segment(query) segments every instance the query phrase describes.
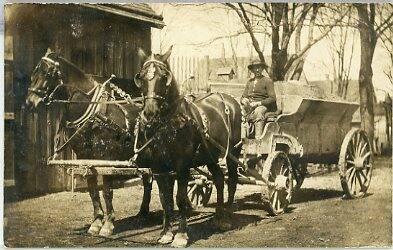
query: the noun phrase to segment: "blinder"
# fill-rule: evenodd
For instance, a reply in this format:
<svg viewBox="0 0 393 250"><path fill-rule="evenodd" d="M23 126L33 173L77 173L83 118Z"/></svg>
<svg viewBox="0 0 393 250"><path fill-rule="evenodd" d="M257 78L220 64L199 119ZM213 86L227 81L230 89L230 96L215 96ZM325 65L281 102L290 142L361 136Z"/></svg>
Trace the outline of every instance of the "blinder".
<svg viewBox="0 0 393 250"><path fill-rule="evenodd" d="M52 77L57 76L57 80L59 80L59 84L54 87L52 91L49 91L49 86L48 86L43 90L36 88L28 88L28 92L31 92L35 94L47 105L49 105L55 93L63 84L63 82L61 78L61 73L59 67L60 66L59 62L55 61L50 58L44 56L44 57L41 58L41 62L43 62L49 67L53 67L50 71L46 72L46 77L50 76ZM41 63L34 69L33 73L37 72L41 64ZM45 86L48 80L46 78L45 81L43 85Z"/></svg>

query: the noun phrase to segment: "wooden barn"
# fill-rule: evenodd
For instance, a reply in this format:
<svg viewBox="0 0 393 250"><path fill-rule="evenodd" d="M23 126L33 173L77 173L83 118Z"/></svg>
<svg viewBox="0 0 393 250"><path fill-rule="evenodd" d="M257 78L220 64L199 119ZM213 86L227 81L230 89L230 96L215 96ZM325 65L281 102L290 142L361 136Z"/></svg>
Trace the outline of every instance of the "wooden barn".
<svg viewBox="0 0 393 250"><path fill-rule="evenodd" d="M47 109L32 113L23 109L32 70L44 54L50 48L77 65L87 73L103 77L108 77L112 74L125 79L132 79L139 65L136 48L140 47L147 51L151 51L151 29L164 27L163 18L155 13L148 4L133 3L124 5L104 4L11 4L5 6L5 32L6 70L5 85L6 92L5 101L6 111L5 178L10 180L14 179L16 188L19 194L23 196L71 189L71 178L66 174L64 169L54 168L48 168L45 163L48 156L53 153L53 142L55 127L59 124L56 120L56 114ZM72 158L72 152L63 152L62 157L66 159Z"/></svg>

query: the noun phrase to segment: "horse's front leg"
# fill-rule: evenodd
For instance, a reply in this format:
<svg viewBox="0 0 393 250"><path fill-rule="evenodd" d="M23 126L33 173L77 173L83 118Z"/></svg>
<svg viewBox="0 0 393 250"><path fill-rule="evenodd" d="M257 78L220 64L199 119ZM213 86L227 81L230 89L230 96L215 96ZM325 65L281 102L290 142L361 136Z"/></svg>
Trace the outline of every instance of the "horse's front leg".
<svg viewBox="0 0 393 250"><path fill-rule="evenodd" d="M212 174L213 180L216 188L217 194L217 199L216 210L215 219L218 227L222 230L228 230L232 227L228 219L227 212L224 207L224 184L225 182L224 175L218 164L209 164L207 165L209 170ZM229 191L233 192L236 190L231 190ZM232 186L231 189L233 188Z"/></svg>
<svg viewBox="0 0 393 250"><path fill-rule="evenodd" d="M92 224L90 226L88 230L88 233L94 235L99 233L103 225L104 214L100 200L99 191L97 183L97 177L98 176L94 175L92 176L88 176L87 179L87 183L89 194L91 198L93 206L94 212L94 220Z"/></svg>
<svg viewBox="0 0 393 250"><path fill-rule="evenodd" d="M109 236L113 234L115 217L112 200L113 200L113 191L112 186L113 184L113 180L111 176L103 176L103 196L105 201L106 207L106 215L105 222L101 229L99 233L100 236Z"/></svg>
<svg viewBox="0 0 393 250"><path fill-rule="evenodd" d="M171 222L173 213L173 206L174 204L173 199L173 195L174 177L166 175L156 176L156 180L159 190L159 194L160 200L163 210L163 228L160 239L157 241L161 244L167 244L171 243L173 239L172 224Z"/></svg>
<svg viewBox="0 0 393 250"><path fill-rule="evenodd" d="M188 243L187 224L187 214L189 209L188 202L187 190L188 184L188 176L189 174L186 170L186 173L182 174L177 174L178 179L177 177L178 188L176 197L177 207L178 205L180 215L179 222L178 232L176 234L172 243L172 247L186 247Z"/></svg>
<svg viewBox="0 0 393 250"><path fill-rule="evenodd" d="M146 217L148 215L149 211L149 207L151 199L152 184L153 182L152 176L148 174L144 174L143 173L142 178L144 189L143 197L142 202L138 216Z"/></svg>

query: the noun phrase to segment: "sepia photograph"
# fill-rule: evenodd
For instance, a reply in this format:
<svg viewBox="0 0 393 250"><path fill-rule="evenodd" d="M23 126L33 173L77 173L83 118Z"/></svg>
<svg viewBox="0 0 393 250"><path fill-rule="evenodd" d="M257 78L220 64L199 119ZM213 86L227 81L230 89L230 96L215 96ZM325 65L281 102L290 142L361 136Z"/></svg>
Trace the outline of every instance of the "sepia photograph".
<svg viewBox="0 0 393 250"><path fill-rule="evenodd" d="M110 3L38 3L7 3L3 5L4 71L4 166L3 243L5 247L54 248L151 247L198 248L301 248L392 247L392 107L393 85L393 3L233 2L154 3L150 2Z"/></svg>

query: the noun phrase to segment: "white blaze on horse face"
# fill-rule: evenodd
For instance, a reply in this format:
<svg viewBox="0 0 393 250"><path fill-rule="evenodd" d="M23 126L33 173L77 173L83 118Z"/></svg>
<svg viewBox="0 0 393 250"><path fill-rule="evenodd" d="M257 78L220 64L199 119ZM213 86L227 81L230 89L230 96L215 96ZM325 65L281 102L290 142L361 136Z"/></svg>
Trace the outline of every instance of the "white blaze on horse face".
<svg viewBox="0 0 393 250"><path fill-rule="evenodd" d="M156 69L153 63L151 63L148 70L147 74L147 78L149 81L153 79L155 75Z"/></svg>
<svg viewBox="0 0 393 250"><path fill-rule="evenodd" d="M156 69L154 64L152 63L151 63L148 69L146 76L148 81L147 90L147 95L153 95L154 93L156 81L154 81Z"/></svg>
<svg viewBox="0 0 393 250"><path fill-rule="evenodd" d="M157 82L155 78L156 78L156 73L155 75L156 70L155 65L151 63L146 74L147 80L148 80L147 85L147 96L151 96L151 97L155 96L155 86ZM149 98L145 100L145 114L148 118L154 116L158 110L158 106L156 100L153 99L153 98Z"/></svg>

